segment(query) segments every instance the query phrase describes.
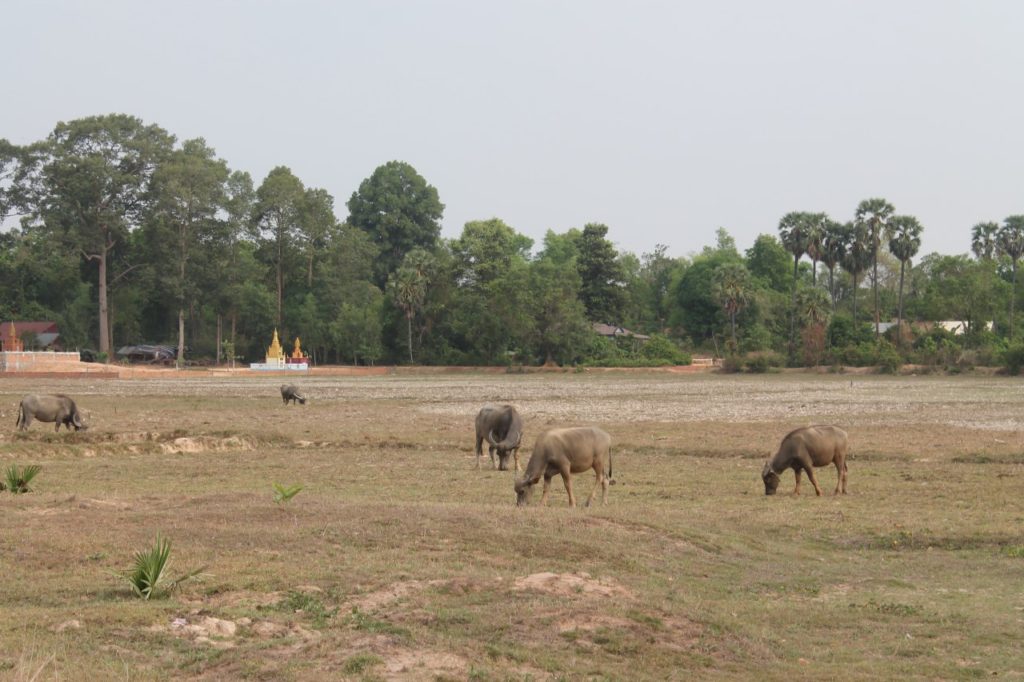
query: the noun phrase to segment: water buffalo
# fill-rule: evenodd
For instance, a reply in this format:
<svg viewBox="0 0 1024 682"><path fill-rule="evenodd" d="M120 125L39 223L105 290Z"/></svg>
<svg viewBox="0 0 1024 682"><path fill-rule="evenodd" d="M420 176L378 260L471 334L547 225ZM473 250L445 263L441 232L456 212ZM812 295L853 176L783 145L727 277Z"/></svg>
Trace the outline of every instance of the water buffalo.
<svg viewBox="0 0 1024 682"><path fill-rule="evenodd" d="M20 403L16 425L20 430L27 430L33 419L43 422L55 422L55 431L59 431L61 424L66 425L67 429L83 430L88 428L84 423L74 401L64 394L48 395L39 395L34 394L26 396Z"/></svg>
<svg viewBox="0 0 1024 682"><path fill-rule="evenodd" d="M282 398L285 405L288 405L290 401L298 401L298 403L305 405L307 397L303 396L297 386L290 384L282 385L280 389Z"/></svg>
<svg viewBox="0 0 1024 682"><path fill-rule="evenodd" d="M507 405L498 406L488 404L479 411L475 421L476 437L476 468L480 469L480 459L482 455L482 444L485 438L489 445L489 452L493 467L495 463L495 451L498 455L498 469L507 471L509 454L514 455L515 471L519 472L518 450L521 443L523 432L522 419L514 407Z"/></svg>
<svg viewBox="0 0 1024 682"><path fill-rule="evenodd" d="M765 465L762 472L766 495L775 494L781 479L780 474L790 467L794 470L796 483L794 494L799 494L802 470L806 472L818 496L823 495L814 473L814 468L834 464L837 470L838 479L834 494L846 494L848 441L846 432L836 426L820 425L796 429L784 437L777 452Z"/></svg>
<svg viewBox="0 0 1024 682"><path fill-rule="evenodd" d="M544 483L541 504L546 504L551 478L558 473L562 476L567 491L570 506L576 507L576 502L572 489L571 474L593 469L596 475L595 485L586 502L586 506L590 505L596 494L598 487L602 487L602 504L606 503L608 485L612 483L611 438L605 431L595 427L549 429L538 437L523 477L515 482L514 487L517 497L517 505L522 506L528 503L534 485L543 477Z"/></svg>

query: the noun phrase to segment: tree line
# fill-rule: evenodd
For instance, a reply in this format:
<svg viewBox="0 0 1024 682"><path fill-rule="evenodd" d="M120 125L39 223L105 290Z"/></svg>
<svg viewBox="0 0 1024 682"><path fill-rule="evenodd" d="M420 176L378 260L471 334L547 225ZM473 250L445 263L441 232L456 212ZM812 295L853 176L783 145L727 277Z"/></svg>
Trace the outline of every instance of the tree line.
<svg viewBox="0 0 1024 682"><path fill-rule="evenodd" d="M539 245L498 218L467 222L454 240L439 236L444 207L438 192L409 164L393 160L375 169L348 197L344 221L327 190L307 186L286 166L275 167L258 185L246 171L232 169L203 139L180 140L159 126L119 113L58 123L46 139L22 147L0 139L0 215L8 228L0 234L0 318L57 320L65 347L94 348L110 359L119 345L144 342L176 345L179 361L260 360L275 326L286 340L299 335L315 362L351 363L637 365L687 362L687 351L715 352L738 365L957 361L972 352L979 362L1004 352L1014 339L1018 263L1024 251L1024 215L976 225L971 232L972 255L918 255L923 226L881 198L865 199L844 223L817 212L791 211L742 254L726 230L719 228L716 243L689 257L670 257L664 244L640 255L615 249L607 226L597 222L547 233ZM595 321L624 327L651 339L610 339L594 333ZM966 335L910 325L906 321L963 320ZM896 321L884 335L881 322Z"/></svg>

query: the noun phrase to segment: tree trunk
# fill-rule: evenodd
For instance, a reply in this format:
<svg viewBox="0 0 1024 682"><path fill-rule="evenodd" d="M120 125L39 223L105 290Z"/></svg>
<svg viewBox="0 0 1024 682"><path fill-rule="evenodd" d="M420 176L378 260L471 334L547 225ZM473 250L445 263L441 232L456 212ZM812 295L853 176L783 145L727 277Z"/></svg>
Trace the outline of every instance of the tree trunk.
<svg viewBox="0 0 1024 682"><path fill-rule="evenodd" d="M230 359L230 365L232 369L235 367L235 356L237 355L236 342L237 311L232 311L231 318L231 338L232 356Z"/></svg>
<svg viewBox="0 0 1024 682"><path fill-rule="evenodd" d="M853 284L853 317L854 327L856 330L857 318L857 274L852 272Z"/></svg>
<svg viewBox="0 0 1024 682"><path fill-rule="evenodd" d="M837 308L837 297L835 289L834 276L834 266L829 268L829 290L830 296L832 301L833 313L835 313Z"/></svg>
<svg viewBox="0 0 1024 682"><path fill-rule="evenodd" d="M1015 299L1017 291L1016 280L1017 282L1017 259L1012 259L1012 284L1009 321L1009 340L1012 341L1014 337L1014 325Z"/></svg>
<svg viewBox="0 0 1024 682"><path fill-rule="evenodd" d="M906 262L901 260L901 265L899 289L898 304L898 316L897 339L897 345L902 348L902 330L903 308L903 292L904 280L905 264Z"/></svg>
<svg viewBox="0 0 1024 682"><path fill-rule="evenodd" d="M178 322L178 343L176 364L180 368L184 366L185 325L185 312L184 307L179 307Z"/></svg>
<svg viewBox="0 0 1024 682"><path fill-rule="evenodd" d="M215 363L218 367L221 363L222 349L223 316L218 312L216 322L216 340Z"/></svg>
<svg viewBox="0 0 1024 682"><path fill-rule="evenodd" d="M795 356L795 331L796 301L798 270L799 256L795 256L794 261L794 269L791 301L790 322L789 354L791 361Z"/></svg>
<svg viewBox="0 0 1024 682"><path fill-rule="evenodd" d="M412 339L411 322L412 316L407 314L407 335L409 355L410 364L414 364L413 353Z"/></svg>
<svg viewBox="0 0 1024 682"><path fill-rule="evenodd" d="M99 324L99 352L106 354L106 362L111 362L111 338L109 323L107 276L107 249L105 246L96 257L99 262L98 289Z"/></svg>
<svg viewBox="0 0 1024 682"><path fill-rule="evenodd" d="M731 332L733 347L734 352L738 351L738 346L736 336L736 315L735 311L730 311Z"/></svg>
<svg viewBox="0 0 1024 682"><path fill-rule="evenodd" d="M880 335L879 325L880 321L879 316L878 288L877 269L877 252L878 248L876 245L873 260L873 283L874 305L874 315L876 338L876 342Z"/></svg>

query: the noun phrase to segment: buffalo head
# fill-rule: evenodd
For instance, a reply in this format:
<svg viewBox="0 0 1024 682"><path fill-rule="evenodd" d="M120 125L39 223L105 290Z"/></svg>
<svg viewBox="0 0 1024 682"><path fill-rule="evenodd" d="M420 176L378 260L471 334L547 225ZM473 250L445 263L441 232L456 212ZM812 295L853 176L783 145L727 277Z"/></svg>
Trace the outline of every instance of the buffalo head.
<svg viewBox="0 0 1024 682"><path fill-rule="evenodd" d="M770 462L769 464L767 461L762 472L762 477L765 487L765 495L774 495L776 492L780 482L780 476L772 470Z"/></svg>
<svg viewBox="0 0 1024 682"><path fill-rule="evenodd" d="M511 431L507 434L505 439L499 442L495 440L493 430L489 430L487 436L487 440L491 447L496 450L498 457L498 466L499 470L507 470L509 456L512 451L520 447L522 435L522 431Z"/></svg>

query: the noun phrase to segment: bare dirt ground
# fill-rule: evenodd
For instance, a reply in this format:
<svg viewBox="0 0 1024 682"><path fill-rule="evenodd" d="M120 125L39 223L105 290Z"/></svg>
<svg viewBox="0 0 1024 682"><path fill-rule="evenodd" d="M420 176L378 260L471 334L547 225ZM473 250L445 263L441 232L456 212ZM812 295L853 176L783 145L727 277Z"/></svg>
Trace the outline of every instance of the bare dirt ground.
<svg viewBox="0 0 1024 682"><path fill-rule="evenodd" d="M1024 500L1024 382L1002 377L893 377L833 375L732 376L636 373L313 376L297 379L311 400L306 406L283 406L277 377L189 376L152 372L144 379L4 379L0 393L0 464L42 464L31 494L0 493L0 679L474 679L913 678L1024 677ZM474 468L473 416L485 402L514 402L527 422L523 465L536 434L550 426L597 424L612 434L615 478L607 507L571 510L556 478L550 507L514 508L513 473ZM764 495L758 472L783 435L799 425L836 422L851 434L850 496ZM120 578L137 550L149 548L158 532L173 541L171 575L205 566L203 574L163 600L138 601ZM54 434L50 425L35 423L25 435L14 432L16 402L27 392L66 392L74 397L92 425L87 432ZM290 502L274 504L272 483L305 486ZM580 498L593 486L593 476L579 475L574 483ZM818 470L823 489L832 491L835 471ZM792 474L784 475L781 493L792 490Z"/></svg>

